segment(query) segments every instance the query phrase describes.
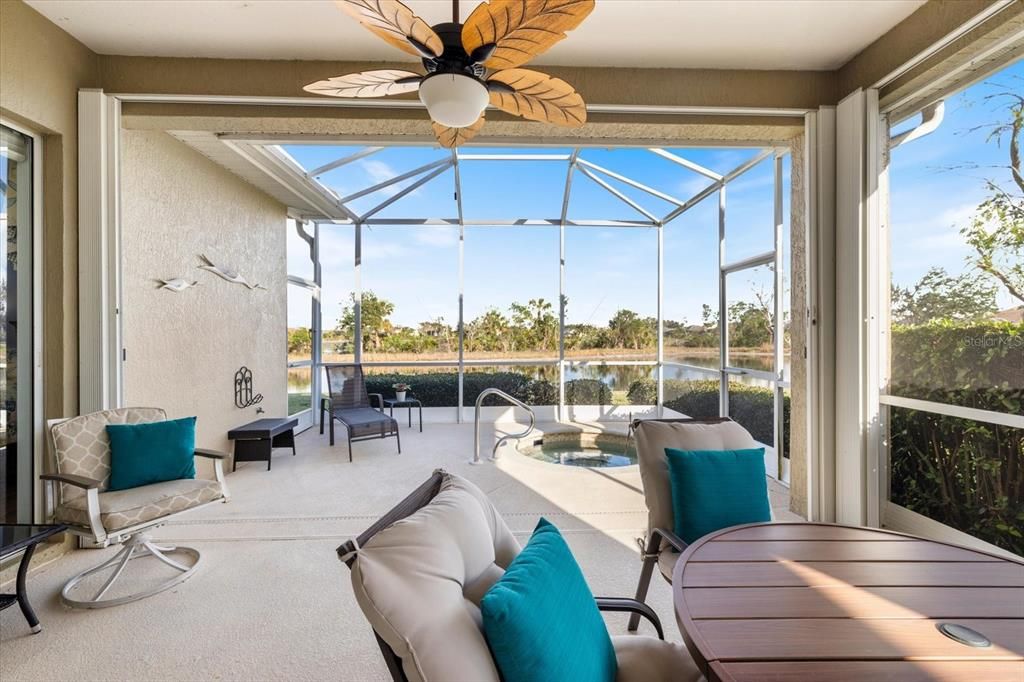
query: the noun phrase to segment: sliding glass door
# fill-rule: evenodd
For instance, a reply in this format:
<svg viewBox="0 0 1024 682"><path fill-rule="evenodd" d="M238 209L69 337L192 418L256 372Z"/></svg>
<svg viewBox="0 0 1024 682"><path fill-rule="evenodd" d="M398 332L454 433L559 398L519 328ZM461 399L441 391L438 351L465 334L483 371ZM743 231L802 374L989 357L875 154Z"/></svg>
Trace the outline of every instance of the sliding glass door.
<svg viewBox="0 0 1024 682"><path fill-rule="evenodd" d="M0 389L3 398L0 407L0 515L5 523L31 522L33 509L32 346L33 322L32 318L33 152L31 138L0 124L0 230L4 236L3 266L0 271Z"/></svg>

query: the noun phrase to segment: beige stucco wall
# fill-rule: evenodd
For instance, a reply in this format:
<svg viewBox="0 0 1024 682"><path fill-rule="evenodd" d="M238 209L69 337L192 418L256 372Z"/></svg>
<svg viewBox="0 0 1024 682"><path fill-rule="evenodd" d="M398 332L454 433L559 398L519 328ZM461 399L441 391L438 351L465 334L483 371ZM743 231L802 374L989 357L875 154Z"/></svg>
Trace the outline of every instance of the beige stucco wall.
<svg viewBox="0 0 1024 682"><path fill-rule="evenodd" d="M233 374L242 364L253 370L255 390L265 396L261 406L268 416L283 416L286 411L286 316L285 207L164 132L124 130L122 141L122 243L126 404L164 407L172 418L197 415L197 445L230 451L227 430L256 418L255 406L242 411L234 406ZM252 290L198 269L200 254L237 271L252 283L266 285L266 290ZM158 288L155 278L197 280L199 285L179 293Z"/></svg>
<svg viewBox="0 0 1024 682"><path fill-rule="evenodd" d="M809 397L807 391L808 296L807 227L805 163L805 137L801 135L791 143L791 184L790 237L788 265L791 297L790 306L790 394L791 400L790 423L790 510L808 519L808 460L809 456L808 423Z"/></svg>
<svg viewBox="0 0 1024 682"><path fill-rule="evenodd" d="M97 55L22 2L2 0L0 4L0 115L43 136L43 272L43 401L45 418L77 414L78 397L77 296L77 103L78 89L99 86L99 61Z"/></svg>

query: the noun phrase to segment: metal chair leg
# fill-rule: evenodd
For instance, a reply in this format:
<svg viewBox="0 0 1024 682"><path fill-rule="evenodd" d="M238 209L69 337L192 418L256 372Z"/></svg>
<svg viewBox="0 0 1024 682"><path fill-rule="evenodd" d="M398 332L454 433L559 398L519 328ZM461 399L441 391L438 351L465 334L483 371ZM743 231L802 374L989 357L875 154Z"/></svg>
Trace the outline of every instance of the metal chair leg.
<svg viewBox="0 0 1024 682"><path fill-rule="evenodd" d="M335 443L335 430L334 417L333 413L330 414L329 435L329 444L333 447Z"/></svg>
<svg viewBox="0 0 1024 682"><path fill-rule="evenodd" d="M658 559L658 552L659 539L653 536L648 542L644 553L642 567L635 597L638 602L645 602L653 572ZM640 615L635 613L630 616L628 624L628 632L636 632L639 625Z"/></svg>
<svg viewBox="0 0 1024 682"><path fill-rule="evenodd" d="M395 433L398 449L398 454L401 454L401 450L400 435L399 430L396 425L395 432Z"/></svg>

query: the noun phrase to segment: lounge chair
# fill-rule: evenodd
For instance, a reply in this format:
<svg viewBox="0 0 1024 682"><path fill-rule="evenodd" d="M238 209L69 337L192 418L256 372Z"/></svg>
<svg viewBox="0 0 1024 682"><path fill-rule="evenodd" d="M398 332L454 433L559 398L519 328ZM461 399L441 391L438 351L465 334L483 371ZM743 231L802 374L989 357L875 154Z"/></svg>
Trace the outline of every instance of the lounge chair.
<svg viewBox="0 0 1024 682"><path fill-rule="evenodd" d="M362 534L337 548L338 557L350 567L354 596L371 626L392 678L397 682L447 682L451 680L472 680L476 682L500 682L500 676L483 631L480 608L481 600L521 550L520 545L484 493L469 481L439 469L431 477ZM594 598L600 611L635 613L650 620L657 637L629 635L611 637L618 668L616 682L696 682L704 679L684 646L665 641L658 615L648 606L630 598Z"/></svg>
<svg viewBox="0 0 1024 682"><path fill-rule="evenodd" d="M346 427L350 462L352 461L352 442L395 436L398 446L398 452L401 453L400 439L397 421L383 412L383 396L379 394L367 394L362 366L355 364L332 364L325 366L329 396L328 401L321 401L320 412L321 422L320 433L323 433L324 415L328 413L330 445L335 445L335 420L339 421ZM376 398L377 406L371 405L371 397Z"/></svg>

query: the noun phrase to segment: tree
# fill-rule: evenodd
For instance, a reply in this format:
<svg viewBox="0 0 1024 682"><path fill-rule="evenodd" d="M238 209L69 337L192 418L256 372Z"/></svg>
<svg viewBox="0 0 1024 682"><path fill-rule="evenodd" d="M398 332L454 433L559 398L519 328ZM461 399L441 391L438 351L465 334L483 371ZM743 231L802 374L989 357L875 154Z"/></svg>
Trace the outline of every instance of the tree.
<svg viewBox="0 0 1024 682"><path fill-rule="evenodd" d="M394 310L394 303L378 297L371 291L367 291L362 293L360 311L363 342L363 347L372 350L380 350L382 343L383 337L392 331L393 327L389 319ZM348 338L354 338L355 330L355 308L356 298L354 293L349 296L351 302L344 307L336 329L338 333Z"/></svg>
<svg viewBox="0 0 1024 682"><path fill-rule="evenodd" d="M652 345L656 336L656 320L652 318L641 318L636 312L626 309L619 309L609 322L608 327L609 334L614 347L621 348L640 349Z"/></svg>
<svg viewBox="0 0 1024 682"><path fill-rule="evenodd" d="M312 348L312 338L310 329L301 327L299 328L288 328L288 350L289 354L309 353Z"/></svg>
<svg viewBox="0 0 1024 682"><path fill-rule="evenodd" d="M497 309L490 309L480 316L471 321L467 327L467 345L469 349L483 351L493 350L510 351L513 346L508 319Z"/></svg>
<svg viewBox="0 0 1024 682"><path fill-rule="evenodd" d="M728 310L729 322L729 343L731 347L740 348L757 348L771 344L773 338L772 331L771 317L760 304L739 301L731 305Z"/></svg>
<svg viewBox="0 0 1024 682"><path fill-rule="evenodd" d="M512 303L511 307L513 324L517 327L520 333L522 346L542 350L553 350L557 347L558 319L553 313L553 305L549 302L542 298L528 300L527 304Z"/></svg>
<svg viewBox="0 0 1024 682"><path fill-rule="evenodd" d="M904 325L918 325L934 320L968 321L984 317L996 311L996 287L988 281L986 275L975 272L968 272L956 277L950 276L944 268L933 267L913 286L906 288L894 285L891 293L893 321Z"/></svg>
<svg viewBox="0 0 1024 682"><path fill-rule="evenodd" d="M1008 100L1008 120L991 125L987 140L1000 144L1003 136L1009 134L1008 154L1010 162L1005 168L1009 170L1012 182L1007 189L999 182L992 178L985 180L989 195L977 208L970 222L961 229L961 233L975 252L970 261L979 269L999 281L1014 298L1024 304L1024 169L1022 165L1021 136L1024 129L1024 95L1008 91L986 96L985 101Z"/></svg>

